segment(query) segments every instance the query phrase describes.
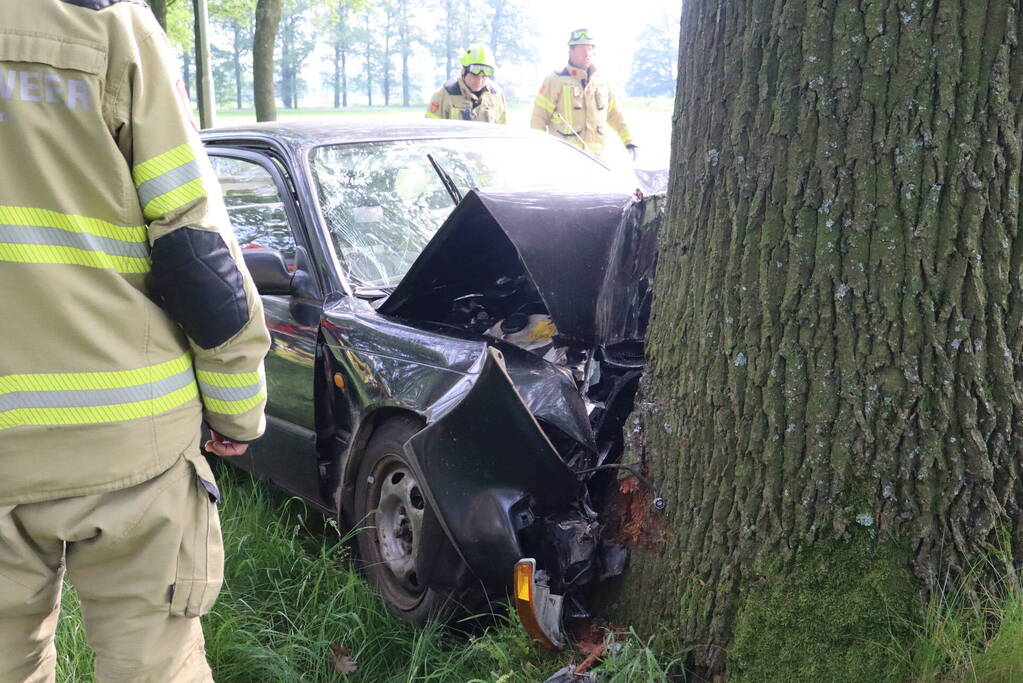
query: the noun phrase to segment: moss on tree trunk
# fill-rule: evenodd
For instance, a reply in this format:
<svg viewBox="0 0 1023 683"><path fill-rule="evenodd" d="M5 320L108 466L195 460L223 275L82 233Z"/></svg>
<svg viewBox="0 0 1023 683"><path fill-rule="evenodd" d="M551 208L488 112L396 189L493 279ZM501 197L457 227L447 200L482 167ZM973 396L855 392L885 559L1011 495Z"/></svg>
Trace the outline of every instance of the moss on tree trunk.
<svg viewBox="0 0 1023 683"><path fill-rule="evenodd" d="M640 427L632 447L671 503L647 528L659 530L635 551L616 616L689 648L694 665L746 681L880 680L895 669L875 644L917 620L931 585L985 552L1000 531L1012 538L1010 561L1019 564L1023 399L1017 382L1023 370L1023 237L1019 232L1023 114L1023 25L1020 0L750 0L685 0L683 14L668 210L661 241L646 373L636 414Z"/></svg>

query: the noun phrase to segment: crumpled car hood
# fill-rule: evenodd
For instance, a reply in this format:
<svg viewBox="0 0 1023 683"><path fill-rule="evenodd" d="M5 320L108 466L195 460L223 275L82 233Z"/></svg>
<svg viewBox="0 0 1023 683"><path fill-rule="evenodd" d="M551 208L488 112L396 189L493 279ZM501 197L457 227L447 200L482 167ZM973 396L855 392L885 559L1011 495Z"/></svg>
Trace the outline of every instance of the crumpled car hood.
<svg viewBox="0 0 1023 683"><path fill-rule="evenodd" d="M502 276L523 272L534 285L562 337L580 343L606 345L643 338L656 250L656 225L645 219L644 202L625 194L571 194L542 191L471 191L460 202L387 300L378 309L379 313L412 320L443 321L455 299L486 289Z"/></svg>

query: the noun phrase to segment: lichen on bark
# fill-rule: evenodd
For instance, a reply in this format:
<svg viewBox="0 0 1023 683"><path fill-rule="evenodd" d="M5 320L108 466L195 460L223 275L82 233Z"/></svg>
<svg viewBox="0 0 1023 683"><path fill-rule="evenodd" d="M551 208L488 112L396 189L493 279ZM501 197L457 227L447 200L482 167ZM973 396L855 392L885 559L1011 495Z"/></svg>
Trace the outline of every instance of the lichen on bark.
<svg viewBox="0 0 1023 683"><path fill-rule="evenodd" d="M775 594L798 574L800 559L822 551L843 553L869 520L873 558L902 558L883 572L912 572L924 598L936 577L962 571L1003 530L1013 539L1007 561L1019 565L1022 550L1020 448L1023 422L1023 236L1019 232L1023 119L1022 9L1019 0L750 0L688 0L683 4L679 83L673 122L671 178L648 343L648 367L637 406L644 447L633 449L671 503L663 514L664 542L655 552L638 547L617 615L650 631L670 629L682 645L695 648L691 661L710 672L755 671L754 648L730 666L730 653L749 618L751 585ZM920 617L922 604L899 602L907 624Z"/></svg>

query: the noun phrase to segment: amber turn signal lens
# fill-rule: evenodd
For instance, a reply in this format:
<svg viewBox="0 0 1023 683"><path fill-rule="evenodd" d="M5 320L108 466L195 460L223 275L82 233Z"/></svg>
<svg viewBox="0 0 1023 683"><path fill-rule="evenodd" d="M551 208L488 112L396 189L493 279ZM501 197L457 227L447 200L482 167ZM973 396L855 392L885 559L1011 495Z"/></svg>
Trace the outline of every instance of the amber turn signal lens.
<svg viewBox="0 0 1023 683"><path fill-rule="evenodd" d="M525 630L544 647L553 650L561 650L563 646L560 630L562 596L551 595L546 583L546 576L538 584L535 558L524 558L516 563L514 570L514 600L517 614Z"/></svg>

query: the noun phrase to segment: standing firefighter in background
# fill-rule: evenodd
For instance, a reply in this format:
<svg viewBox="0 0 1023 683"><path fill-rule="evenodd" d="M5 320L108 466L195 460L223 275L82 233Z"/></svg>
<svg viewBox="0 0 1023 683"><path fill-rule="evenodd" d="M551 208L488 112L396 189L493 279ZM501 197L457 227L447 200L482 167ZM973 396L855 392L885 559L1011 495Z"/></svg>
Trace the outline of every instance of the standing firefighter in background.
<svg viewBox="0 0 1023 683"><path fill-rule="evenodd" d="M497 85L488 79L494 75L495 61L490 50L484 44L474 44L467 49L461 59L462 70L459 77L444 84L432 97L426 113L427 118L439 118L490 122L503 124L507 123L507 109L505 95Z"/></svg>
<svg viewBox="0 0 1023 683"><path fill-rule="evenodd" d="M612 89L598 73L592 63L591 58L595 45L586 28L572 31L569 42L569 63L563 70L552 73L546 77L534 102L531 124L533 128L546 131L597 156L603 155L606 130L608 125L614 128L635 162L638 149L633 141Z"/></svg>
<svg viewBox="0 0 1023 683"><path fill-rule="evenodd" d="M269 343L259 300L231 232L219 192L176 80L175 63L161 28L143 2L115 0L0 0L0 274L4 336L0 342L0 681L53 681L56 656L53 642L64 572L77 591L99 681L211 681L198 617L210 608L222 584L223 558L214 479L200 452L200 423L204 417L214 433L206 448L220 455L238 455L263 431L265 394L262 361Z"/></svg>

